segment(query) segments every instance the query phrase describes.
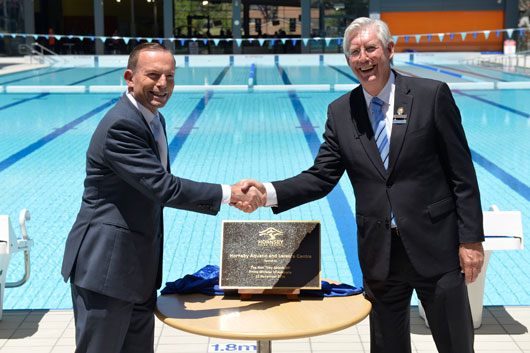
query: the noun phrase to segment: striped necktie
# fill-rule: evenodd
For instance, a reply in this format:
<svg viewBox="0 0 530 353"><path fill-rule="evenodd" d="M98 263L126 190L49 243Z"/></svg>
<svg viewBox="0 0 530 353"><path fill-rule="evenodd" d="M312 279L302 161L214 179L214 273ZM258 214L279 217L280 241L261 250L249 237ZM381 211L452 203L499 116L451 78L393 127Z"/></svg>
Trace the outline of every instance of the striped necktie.
<svg viewBox="0 0 530 353"><path fill-rule="evenodd" d="M378 150L386 170L388 170L389 146L390 145L388 135L387 136L385 117L382 111L383 101L377 97L374 97L371 102L372 121L371 121ZM396 226L394 215L391 209L391 220L392 226Z"/></svg>
<svg viewBox="0 0 530 353"><path fill-rule="evenodd" d="M157 112L151 121L150 126L154 137L158 145L160 157L163 166L167 171L167 143L159 115Z"/></svg>
<svg viewBox="0 0 530 353"><path fill-rule="evenodd" d="M372 121L372 125L376 142L378 149L380 155L386 170L388 170L389 142L389 139L386 130L386 126L385 117L382 111L382 107L384 103L380 98L374 97L371 102Z"/></svg>

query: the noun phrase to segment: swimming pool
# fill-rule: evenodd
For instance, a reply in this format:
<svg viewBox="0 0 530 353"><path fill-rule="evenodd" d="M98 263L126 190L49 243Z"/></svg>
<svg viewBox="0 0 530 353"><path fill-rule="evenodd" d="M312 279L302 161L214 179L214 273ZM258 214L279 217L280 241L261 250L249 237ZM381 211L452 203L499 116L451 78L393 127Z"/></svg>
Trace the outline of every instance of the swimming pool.
<svg viewBox="0 0 530 353"><path fill-rule="evenodd" d="M270 181L289 177L310 166L322 137L328 103L346 92L335 84L355 85L356 81L346 65L325 65L255 66L256 85L287 86L329 84L331 89L310 91L279 89L270 91L244 90L228 92L205 89L197 92L177 91L162 111L167 120L168 142L173 174L196 180L220 183L233 183L244 177ZM31 255L32 272L29 282L18 288L5 290L4 309L71 308L70 287L61 280L60 271L65 239L78 211L83 189L85 154L92 133L100 119L119 97L121 93L19 93L2 93L0 97L0 214L10 214L18 235L16 220L22 207L30 210L32 218L28 223L28 232L35 242ZM169 209L164 210L166 234L163 281L172 281L205 265L219 263L221 220L316 220L322 222L322 276L361 286L355 245L354 198L350 183L345 175L329 197L275 216L268 208L249 215L225 205L216 217ZM503 210L520 210L523 215L524 233L530 234L530 111L528 90L456 90L452 92L461 111L478 177L484 211L493 203ZM529 249L519 251L494 251L488 268L484 305L530 305L530 262ZM123 85L123 67L87 68L60 68L56 67L0 76L0 86L79 85ZM413 75L443 79L453 82L476 82L466 77L486 82L528 81L529 77L496 71L462 66L430 65L396 62L396 70ZM213 67L179 67L176 73L177 85L247 85L250 67L225 66ZM22 256L18 254L12 259L7 281L17 280L23 273Z"/></svg>

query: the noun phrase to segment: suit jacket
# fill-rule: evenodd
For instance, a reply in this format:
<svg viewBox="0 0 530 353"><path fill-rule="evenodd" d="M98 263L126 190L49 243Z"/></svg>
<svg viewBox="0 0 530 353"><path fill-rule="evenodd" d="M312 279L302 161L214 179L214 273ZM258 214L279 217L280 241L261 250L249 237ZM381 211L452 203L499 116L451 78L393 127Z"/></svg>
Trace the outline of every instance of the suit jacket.
<svg viewBox="0 0 530 353"><path fill-rule="evenodd" d="M364 277L376 280L383 280L388 276L391 244L391 210L399 228L404 246L415 269L423 276L429 277L459 268L458 247L460 243L483 241L482 214L478 186L470 152L461 123L461 117L447 84L438 81L408 77L395 73L394 115L399 107L408 118L406 124L394 124L391 133L388 172L384 167L375 142L361 86L342 96L329 105L324 139L313 166L295 177L273 183L278 197L278 207L272 210L277 213L324 196L336 185L345 170L348 174L355 192L358 248L360 264Z"/></svg>
<svg viewBox="0 0 530 353"><path fill-rule="evenodd" d="M124 94L100 122L93 135L86 156L86 176L80 211L67 239L62 267L62 274L65 280L69 278L73 284L109 296L136 303L145 302L161 284L162 274L163 225L163 206L215 215L219 211L222 194L221 185L196 182L176 177L162 167L159 159L158 146L148 125L141 114ZM165 132L165 120L161 117L162 124Z"/></svg>

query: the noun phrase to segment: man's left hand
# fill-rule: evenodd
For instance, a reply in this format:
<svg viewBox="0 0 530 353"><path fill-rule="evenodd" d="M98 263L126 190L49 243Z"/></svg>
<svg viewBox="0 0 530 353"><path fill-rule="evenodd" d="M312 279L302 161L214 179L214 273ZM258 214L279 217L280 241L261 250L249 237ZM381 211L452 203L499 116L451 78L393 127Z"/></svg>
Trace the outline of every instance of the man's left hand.
<svg viewBox="0 0 530 353"><path fill-rule="evenodd" d="M482 242L476 242L472 243L464 243L460 244L459 248L459 252L460 264L462 271L465 275L465 281L466 285L470 284L476 280L481 271L484 260L484 252Z"/></svg>

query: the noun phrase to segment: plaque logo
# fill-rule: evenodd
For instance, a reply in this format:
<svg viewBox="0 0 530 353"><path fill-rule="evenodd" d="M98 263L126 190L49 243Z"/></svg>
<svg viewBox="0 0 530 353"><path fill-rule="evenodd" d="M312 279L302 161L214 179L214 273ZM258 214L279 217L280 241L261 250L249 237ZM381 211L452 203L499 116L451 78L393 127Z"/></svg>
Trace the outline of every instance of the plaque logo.
<svg viewBox="0 0 530 353"><path fill-rule="evenodd" d="M270 227L260 232L259 231L259 236L262 237L268 237L268 239L262 240L258 240L258 246L283 246L283 240L279 239L277 239L278 237L283 236L284 233L272 227Z"/></svg>

